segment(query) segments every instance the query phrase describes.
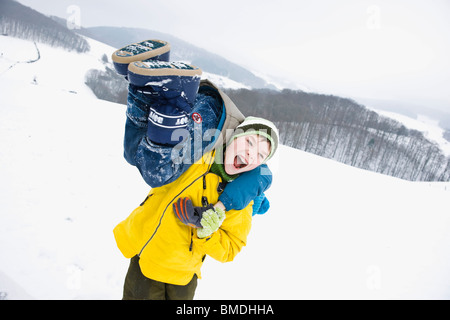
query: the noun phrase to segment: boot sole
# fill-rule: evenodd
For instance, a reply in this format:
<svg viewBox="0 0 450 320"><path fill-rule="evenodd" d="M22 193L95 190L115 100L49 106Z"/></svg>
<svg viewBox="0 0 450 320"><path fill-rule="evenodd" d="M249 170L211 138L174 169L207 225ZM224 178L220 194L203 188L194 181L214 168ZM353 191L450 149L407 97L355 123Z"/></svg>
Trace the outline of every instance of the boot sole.
<svg viewBox="0 0 450 320"><path fill-rule="evenodd" d="M202 73L201 68L183 63L156 61L140 61L129 64L128 71L128 79L133 85L140 86L145 86L153 82L157 83L163 81L169 81L173 77L187 77L191 78L200 77Z"/></svg>
<svg viewBox="0 0 450 320"><path fill-rule="evenodd" d="M153 59L154 60L169 61L170 53L171 48L169 43L165 41L159 40L147 40L135 43L134 43L117 50L112 54L112 59L117 72L123 75L127 75L128 65L133 62ZM130 50L126 51L127 47L131 47L132 46L140 47L140 49L146 51L136 54L135 54Z"/></svg>
<svg viewBox="0 0 450 320"><path fill-rule="evenodd" d="M151 61L137 61L129 64L128 71L135 74L147 76L201 76L202 70L198 67L184 63L180 62Z"/></svg>

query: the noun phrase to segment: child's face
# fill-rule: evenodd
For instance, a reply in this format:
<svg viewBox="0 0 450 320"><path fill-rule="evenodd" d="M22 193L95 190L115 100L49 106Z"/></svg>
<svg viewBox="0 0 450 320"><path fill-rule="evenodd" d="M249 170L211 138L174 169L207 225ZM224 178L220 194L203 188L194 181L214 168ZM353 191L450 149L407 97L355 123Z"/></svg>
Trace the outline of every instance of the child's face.
<svg viewBox="0 0 450 320"><path fill-rule="evenodd" d="M226 148L224 160L224 167L227 174L232 175L252 170L262 164L269 155L270 153L270 142L265 138L256 134L244 135L233 140L230 145Z"/></svg>

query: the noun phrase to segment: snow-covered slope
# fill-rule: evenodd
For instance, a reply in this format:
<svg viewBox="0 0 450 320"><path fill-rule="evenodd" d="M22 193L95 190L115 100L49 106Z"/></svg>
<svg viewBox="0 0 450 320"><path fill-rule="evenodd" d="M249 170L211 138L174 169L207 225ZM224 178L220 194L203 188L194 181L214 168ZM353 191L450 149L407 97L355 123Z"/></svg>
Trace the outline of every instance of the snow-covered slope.
<svg viewBox="0 0 450 320"><path fill-rule="evenodd" d="M33 42L5 36L0 36L0 50L1 54L0 63L0 76L3 78L14 79L30 83L38 84L42 87L49 87L86 95L95 96L92 92L85 84L85 76L88 69L105 69L101 60L103 55L112 52L112 48L94 40L88 39L91 46L91 51L86 53L69 52L61 48L56 48L40 43L36 43L40 54L39 60L33 63L27 63L27 61L37 59L38 53Z"/></svg>
<svg viewBox="0 0 450 320"><path fill-rule="evenodd" d="M450 298L450 277L448 273L450 265L450 213L448 209L450 194L450 183L414 183L366 171L283 146L271 166L275 169L273 186L267 194L271 202L271 209L266 216L254 218L251 235L247 246L234 262L225 267L209 258L204 267L205 284L199 287L198 298L235 299L345 299Z"/></svg>
<svg viewBox="0 0 450 320"><path fill-rule="evenodd" d="M450 142L444 138L444 134L445 130L441 128L438 121L430 118L426 116L419 115L416 120L407 116L392 112L376 110L376 112L387 117L394 119L404 124L408 128L417 130L423 132L424 136L430 140L435 142L441 149L446 156L450 158Z"/></svg>
<svg viewBox="0 0 450 320"><path fill-rule="evenodd" d="M206 72L203 71L202 75L202 79L207 79L211 81L221 88L228 89L251 89L251 88L241 83L235 81L223 76Z"/></svg>
<svg viewBox="0 0 450 320"><path fill-rule="evenodd" d="M38 45L42 59L32 64L17 64L7 71L8 66L20 59L26 60L35 54L34 43L0 36L0 47L3 54L0 59L0 298L13 299L121 299L123 281L129 263L115 246L112 229L142 201L149 190L136 171L122 159L122 142L126 107L96 99L83 84L84 70L101 65L102 50L90 52L91 58L82 57L74 62L78 54ZM282 146L270 165L274 172L273 187L267 192L272 208L266 215L254 217L252 230L247 245L232 263L221 264L207 257L197 291L196 299L216 299L385 298L450 298L450 215L448 211L450 187L449 183L414 183L368 172Z"/></svg>

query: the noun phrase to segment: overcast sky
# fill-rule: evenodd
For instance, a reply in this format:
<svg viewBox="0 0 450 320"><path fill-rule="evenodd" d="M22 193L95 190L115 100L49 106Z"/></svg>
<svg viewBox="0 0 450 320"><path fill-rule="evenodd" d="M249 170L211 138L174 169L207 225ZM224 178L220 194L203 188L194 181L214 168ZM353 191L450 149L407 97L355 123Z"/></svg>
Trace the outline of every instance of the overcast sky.
<svg viewBox="0 0 450 320"><path fill-rule="evenodd" d="M229 0L225 1L203 0L129 0L125 1L105 0L19 0L19 2L45 13L79 20L84 27L105 25L146 28L171 34L249 68L258 73L266 73L296 82L321 92L345 95L430 103L446 105L450 112L450 0L338 0Z"/></svg>

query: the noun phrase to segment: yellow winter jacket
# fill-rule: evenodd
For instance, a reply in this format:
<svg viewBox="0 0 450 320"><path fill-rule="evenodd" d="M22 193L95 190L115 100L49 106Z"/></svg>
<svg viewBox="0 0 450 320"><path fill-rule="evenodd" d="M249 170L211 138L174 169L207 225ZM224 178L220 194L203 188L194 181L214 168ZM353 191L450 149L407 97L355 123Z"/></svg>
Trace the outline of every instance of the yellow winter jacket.
<svg viewBox="0 0 450 320"><path fill-rule="evenodd" d="M118 247L126 258L131 258L139 254L139 261L142 273L147 277L157 281L179 285L186 285L196 273L201 278L200 269L206 254L221 262L231 262L245 244L251 227L253 201L243 210L231 210L226 212L226 217L219 230L214 233L209 237L202 239L198 238L194 228L184 225L175 215L172 204L182 197L189 197L192 201L194 206L202 206L202 199L214 204L218 201L219 194L217 190L222 178L208 171L214 159L214 151L206 154L175 181L164 186L152 189L143 203L131 213L129 217L115 227L114 234Z"/></svg>

